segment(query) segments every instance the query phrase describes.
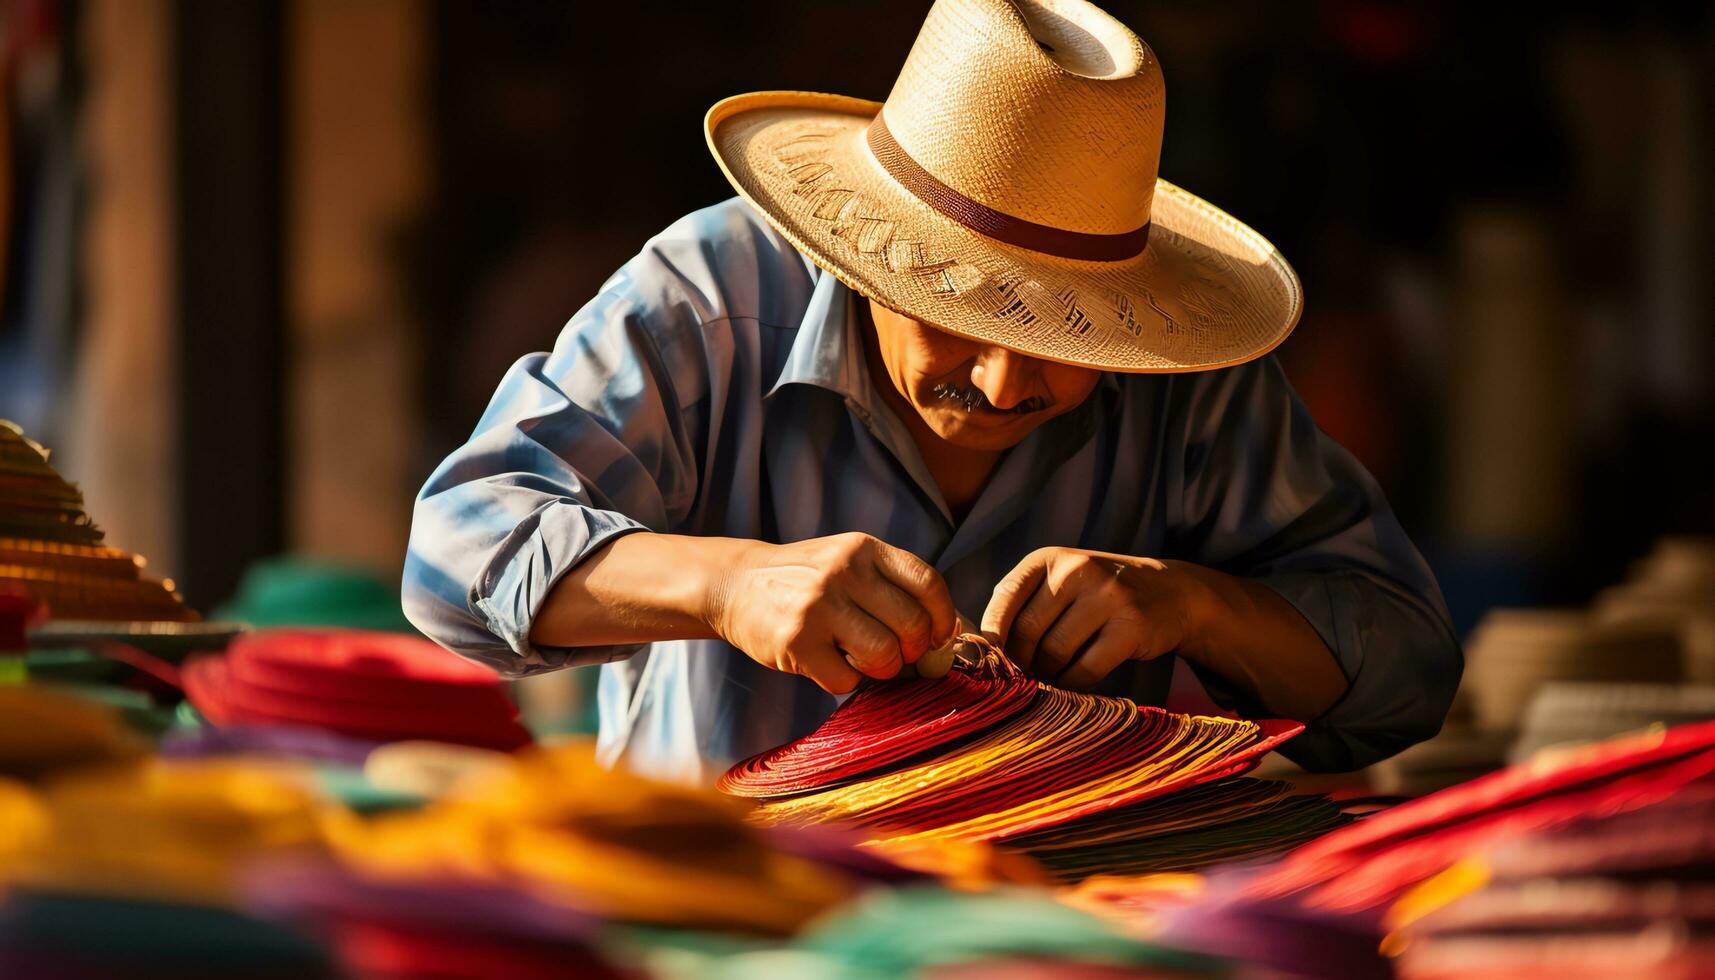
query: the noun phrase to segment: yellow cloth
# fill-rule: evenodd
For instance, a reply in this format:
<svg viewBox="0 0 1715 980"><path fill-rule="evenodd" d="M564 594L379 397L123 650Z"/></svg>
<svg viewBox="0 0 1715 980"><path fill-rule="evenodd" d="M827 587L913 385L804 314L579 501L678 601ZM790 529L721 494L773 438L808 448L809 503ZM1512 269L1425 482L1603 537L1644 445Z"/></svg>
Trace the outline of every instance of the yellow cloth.
<svg viewBox="0 0 1715 980"><path fill-rule="evenodd" d="M0 886L10 876L20 858L39 847L47 833L49 824L47 812L37 794L24 784L0 777Z"/></svg>
<svg viewBox="0 0 1715 980"><path fill-rule="evenodd" d="M546 899L617 919L681 926L736 928L766 933L787 933L851 895L854 883L825 866L770 848L760 832L743 821L747 806L712 792L688 790L601 768L587 744L524 752L503 771L417 813L389 815L334 835L334 844L347 864L363 873L394 878L452 875L467 878L528 882Z"/></svg>
<svg viewBox="0 0 1715 980"><path fill-rule="evenodd" d="M116 709L29 685L0 687L0 775L31 779L76 767L134 759L145 753L144 743L124 727Z"/></svg>
<svg viewBox="0 0 1715 980"><path fill-rule="evenodd" d="M24 847L12 857L12 878L20 884L84 894L112 895L202 904L224 905L234 899L237 873L246 861L269 849L318 843L323 837L324 812L296 770L235 761L154 761L74 774L47 782L36 800L47 826L34 845Z"/></svg>

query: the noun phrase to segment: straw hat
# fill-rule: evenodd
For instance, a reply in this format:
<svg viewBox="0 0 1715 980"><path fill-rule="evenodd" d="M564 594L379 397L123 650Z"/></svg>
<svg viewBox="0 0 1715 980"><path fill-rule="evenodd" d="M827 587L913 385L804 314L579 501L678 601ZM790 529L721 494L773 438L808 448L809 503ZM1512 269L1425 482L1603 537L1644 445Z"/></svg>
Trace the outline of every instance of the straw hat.
<svg viewBox="0 0 1715 980"><path fill-rule="evenodd" d="M1083 0L936 0L885 105L836 95L774 91L735 96L714 105L704 123L710 148L738 192L795 246L850 287L898 312L956 334L1054 361L1125 372L1175 372L1207 369L1254 360L1279 344L1298 321L1303 302L1297 277L1280 253L1256 232L1198 197L1156 177L1165 111L1164 79L1152 51L1123 24Z"/></svg>

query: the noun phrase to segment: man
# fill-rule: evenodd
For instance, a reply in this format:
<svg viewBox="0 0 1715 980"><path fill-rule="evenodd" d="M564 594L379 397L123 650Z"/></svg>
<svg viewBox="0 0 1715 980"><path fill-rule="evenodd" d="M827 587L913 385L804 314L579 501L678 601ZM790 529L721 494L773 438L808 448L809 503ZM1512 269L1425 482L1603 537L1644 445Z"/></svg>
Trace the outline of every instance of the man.
<svg viewBox="0 0 1715 980"><path fill-rule="evenodd" d="M938 0L886 104L779 91L726 99L708 114L708 143L742 197L687 216L647 244L564 329L552 353L526 356L507 374L472 438L433 474L419 497L404 590L406 612L433 639L512 675L599 662L602 756L666 777L705 781L733 761L807 732L864 678L887 679L953 635L961 612L978 618L1022 667L1054 683L1160 703L1179 657L1219 701L1245 712L1309 722L1285 753L1314 768L1360 767L1437 731L1458 681L1462 660L1432 577L1363 468L1318 431L1267 353L1290 332L1302 308L1296 275L1266 240L1212 206L1157 178L1164 89L1152 52L1116 20L1078 0Z"/></svg>

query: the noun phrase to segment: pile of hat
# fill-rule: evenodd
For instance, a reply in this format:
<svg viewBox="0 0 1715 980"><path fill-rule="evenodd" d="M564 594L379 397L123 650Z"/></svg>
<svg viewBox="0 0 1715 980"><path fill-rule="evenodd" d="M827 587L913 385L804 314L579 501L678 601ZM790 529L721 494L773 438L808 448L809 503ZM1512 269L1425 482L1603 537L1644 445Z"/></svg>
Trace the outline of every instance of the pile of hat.
<svg viewBox="0 0 1715 980"><path fill-rule="evenodd" d="M1715 541L1692 538L1665 538L1632 569L1627 581L1602 591L1588 610L1499 610L1489 616L1471 637L1467 681L1479 724L1488 730L1515 734L1510 756L1515 762L1549 746L1584 743L1655 725L1673 725L1715 717Z"/></svg>
<svg viewBox="0 0 1715 980"><path fill-rule="evenodd" d="M1715 719L1715 686L1700 685L1552 682L1540 689L1529 703L1509 755L1511 762L1522 762L1545 750L1563 749L1631 732Z"/></svg>
<svg viewBox="0 0 1715 980"><path fill-rule="evenodd" d="M1466 678L1478 727L1493 731L1517 730L1532 697L1545 684L1552 681L1658 683L1675 683L1683 677L1680 645L1674 632L1648 623L1618 624L1603 622L1588 611L1573 609L1496 609L1485 617L1468 640Z"/></svg>
<svg viewBox="0 0 1715 980"><path fill-rule="evenodd" d="M200 618L177 597L172 582L146 578L142 573L144 562L139 556L104 546L102 533L85 512L81 493L48 465L48 450L26 438L14 424L0 419L0 593L17 592L46 603L53 618L66 620L191 622Z"/></svg>
<svg viewBox="0 0 1715 980"><path fill-rule="evenodd" d="M1591 742L1641 728L1715 718L1715 540L1669 536L1633 566L1626 581L1602 590L1588 608L1492 609L1467 639L1465 679L1451 714L1439 735L1375 766L1369 775L1379 791L1414 795L1451 786L1547 748Z"/></svg>
<svg viewBox="0 0 1715 980"><path fill-rule="evenodd" d="M429 740L513 751L531 741L499 676L492 670L459 657L427 641L405 635L357 630L278 629L253 632L234 641L224 655L196 657L185 664L183 675L187 698L215 726L289 726L323 730L370 741Z"/></svg>
<svg viewBox="0 0 1715 980"><path fill-rule="evenodd" d="M1618 625L1645 623L1676 632L1682 647L1682 670L1685 680L1697 684L1715 685L1715 538L1675 536L1659 540L1649 555L1634 564L1625 582L1599 592L1592 607L1598 621Z"/></svg>

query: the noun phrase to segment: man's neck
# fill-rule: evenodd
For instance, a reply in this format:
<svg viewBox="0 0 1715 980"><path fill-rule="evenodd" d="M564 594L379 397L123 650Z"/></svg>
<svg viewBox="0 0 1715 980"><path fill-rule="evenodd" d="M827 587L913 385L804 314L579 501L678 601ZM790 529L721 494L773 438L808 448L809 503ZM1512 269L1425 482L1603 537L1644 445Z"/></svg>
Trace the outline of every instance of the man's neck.
<svg viewBox="0 0 1715 980"><path fill-rule="evenodd" d="M885 403L904 424L950 511L955 524L961 523L993 473L1004 453L997 450L974 450L955 445L943 439L928 426L914 407L894 385L880 352L873 325L865 322L859 332L862 337L870 382Z"/></svg>
<svg viewBox="0 0 1715 980"><path fill-rule="evenodd" d="M883 396L901 417L919 449L928 470L940 490L956 524L961 523L997 467L1004 451L965 449L941 439L883 377Z"/></svg>

